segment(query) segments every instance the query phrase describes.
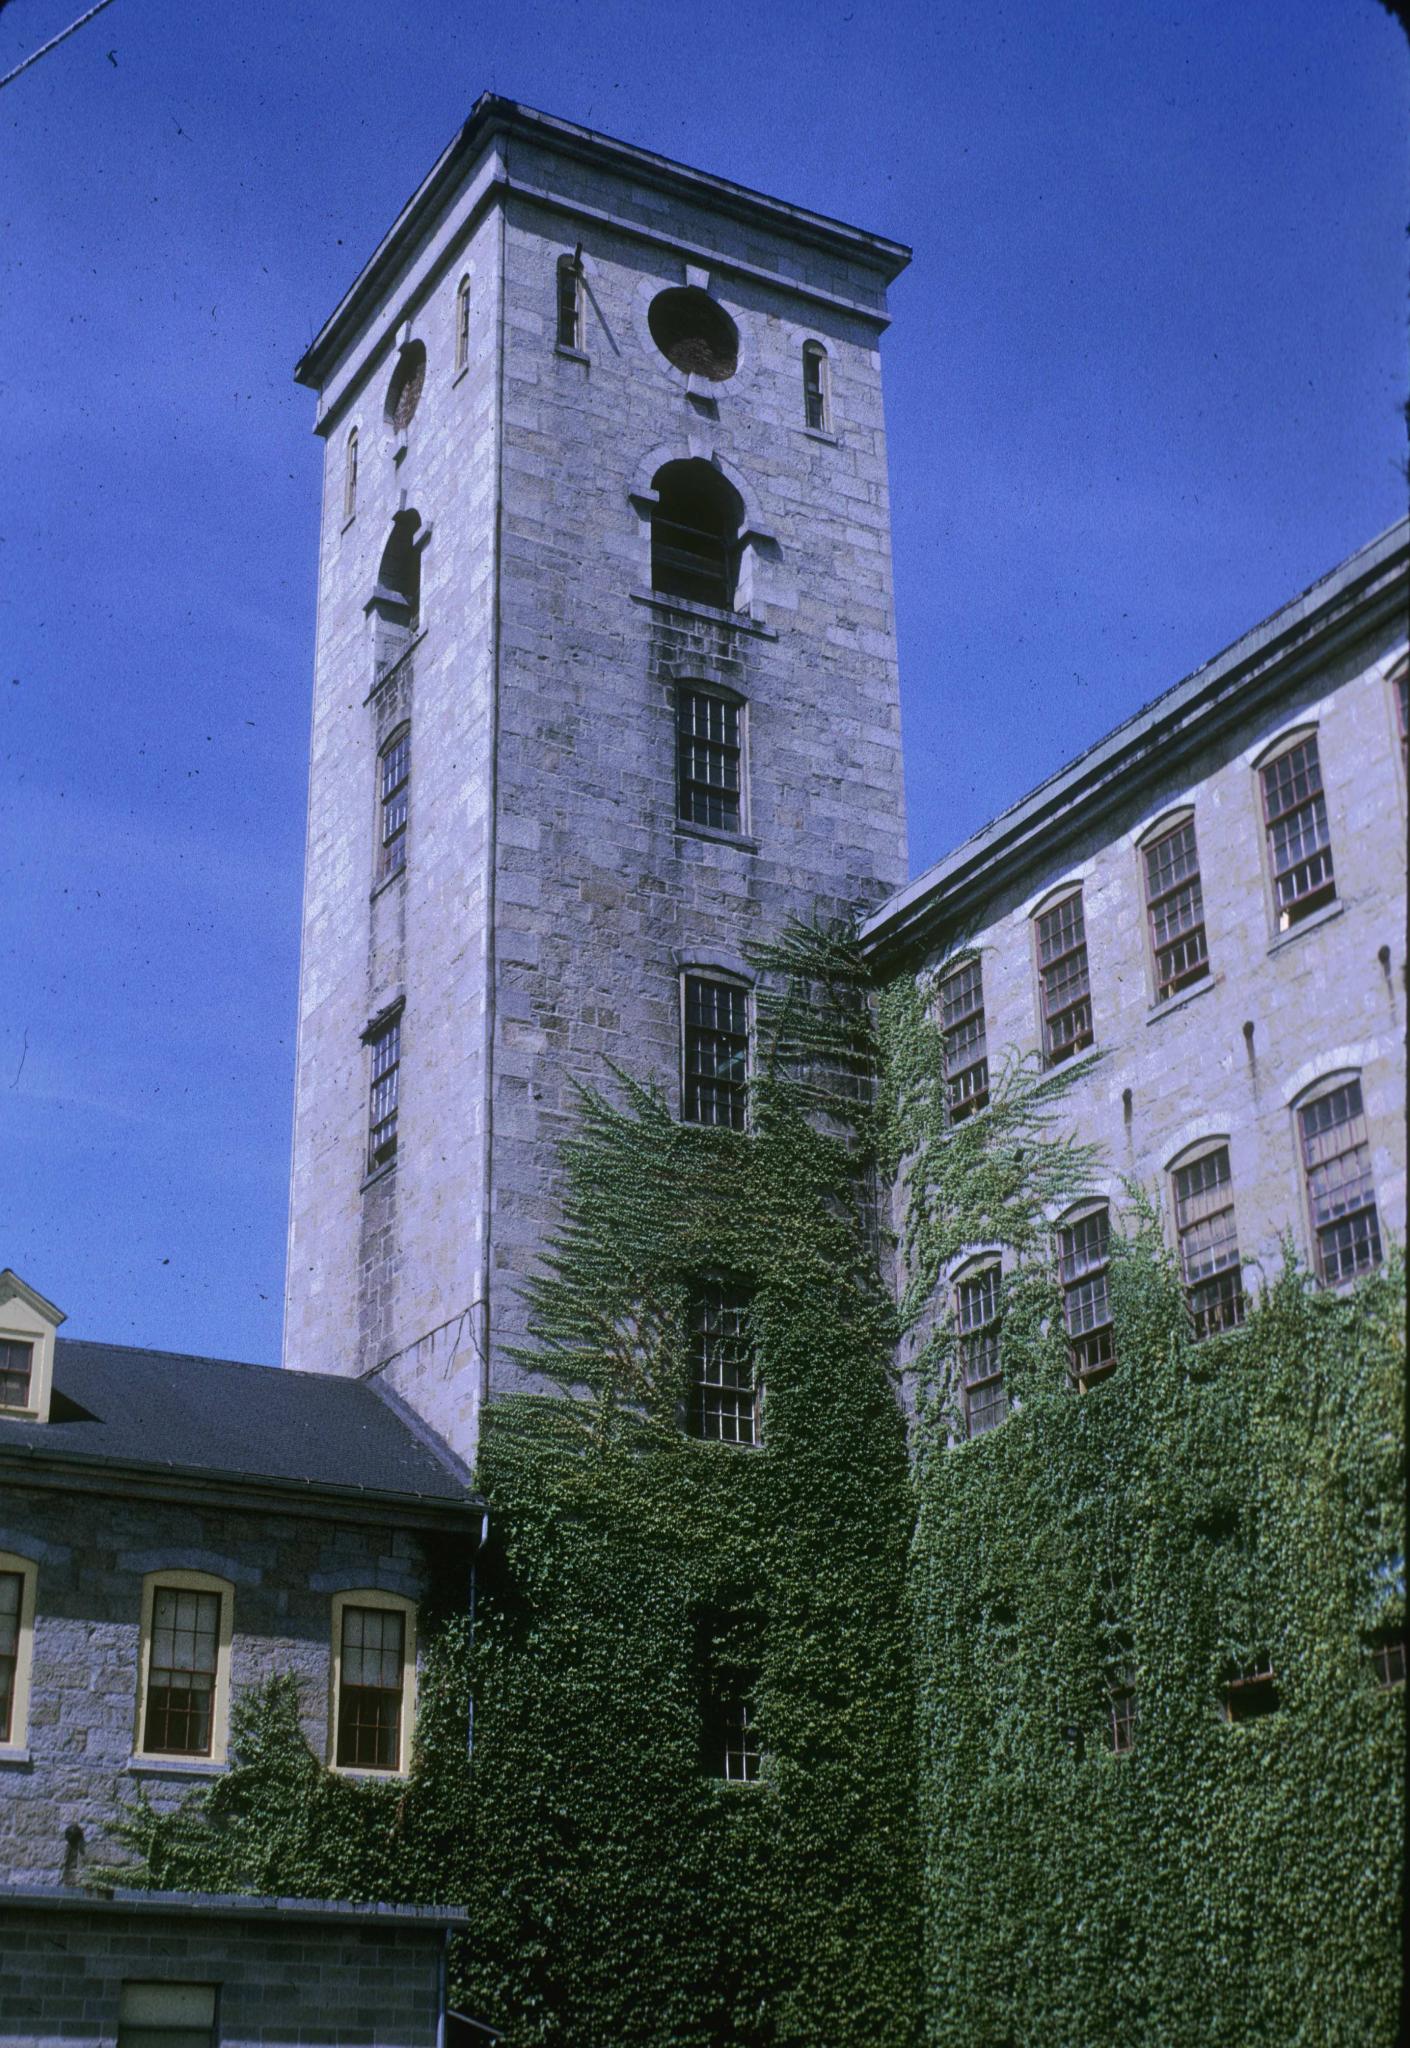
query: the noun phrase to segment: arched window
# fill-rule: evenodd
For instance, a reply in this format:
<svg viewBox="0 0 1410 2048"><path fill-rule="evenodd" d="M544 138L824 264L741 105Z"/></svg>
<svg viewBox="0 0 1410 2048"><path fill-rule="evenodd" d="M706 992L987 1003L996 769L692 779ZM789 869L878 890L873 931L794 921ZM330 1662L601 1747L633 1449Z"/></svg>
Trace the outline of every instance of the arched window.
<svg viewBox="0 0 1410 2048"><path fill-rule="evenodd" d="M1199 860L1193 813L1157 827L1155 834L1142 844L1141 855L1147 910L1147 924L1156 1001L1161 1003L1181 990L1207 978L1210 971Z"/></svg>
<svg viewBox="0 0 1410 2048"><path fill-rule="evenodd" d="M583 343L582 302L582 266L580 254L560 256L556 272L556 340L559 347L581 352Z"/></svg>
<svg viewBox="0 0 1410 2048"><path fill-rule="evenodd" d="M410 510L397 514L382 556L369 609L374 617L374 660L379 675L400 659L420 629L420 513Z"/></svg>
<svg viewBox="0 0 1410 2048"><path fill-rule="evenodd" d="M737 492L711 463L699 459L674 461L663 466L652 479L657 498L652 514L652 588L661 595L682 598L729 610L734 608L743 504Z"/></svg>
<svg viewBox="0 0 1410 2048"><path fill-rule="evenodd" d="M1370 1147L1360 1075L1351 1075L1319 1084L1296 1108L1299 1148L1312 1230L1315 1266L1319 1277L1328 1285L1338 1285L1380 1264L1382 1252Z"/></svg>
<svg viewBox="0 0 1410 2048"><path fill-rule="evenodd" d="M1058 1230L1059 1272L1069 1353L1069 1372L1073 1385L1083 1393L1113 1369L1116 1362L1109 1288L1109 1215L1105 1203L1067 1217Z"/></svg>
<svg viewBox="0 0 1410 2048"><path fill-rule="evenodd" d="M1003 1386L1000 1323L1001 1271L998 1262L994 1261L971 1266L954 1282L953 1293L967 1434L971 1439L998 1426L1006 1417L1009 1403Z"/></svg>
<svg viewBox="0 0 1410 2048"><path fill-rule="evenodd" d="M353 427L348 434L345 446L344 521L352 519L355 515L357 498L359 437L357 428Z"/></svg>
<svg viewBox="0 0 1410 2048"><path fill-rule="evenodd" d="M802 357L805 423L811 430L824 431L830 430L830 414L828 380L827 352L819 342L809 341L803 345Z"/></svg>
<svg viewBox="0 0 1410 2048"><path fill-rule="evenodd" d="M1295 736L1259 766L1269 874L1273 889L1278 931L1283 931L1336 899L1336 886L1317 734L1315 730Z"/></svg>
<svg viewBox="0 0 1410 2048"><path fill-rule="evenodd" d="M457 288L455 306L455 337L454 362L456 373L467 366L469 351L470 295L470 280L468 275L461 278Z"/></svg>
<svg viewBox="0 0 1410 2048"><path fill-rule="evenodd" d="M1170 1169L1180 1264L1195 1341L1241 1324L1246 1317L1228 1142L1224 1140L1206 1141L1171 1164Z"/></svg>

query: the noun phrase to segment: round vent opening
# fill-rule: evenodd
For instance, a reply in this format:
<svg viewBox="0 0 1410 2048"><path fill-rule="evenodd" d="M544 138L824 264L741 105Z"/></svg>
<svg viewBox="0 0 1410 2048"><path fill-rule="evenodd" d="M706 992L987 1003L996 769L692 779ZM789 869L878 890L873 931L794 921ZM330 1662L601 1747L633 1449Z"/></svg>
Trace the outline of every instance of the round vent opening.
<svg viewBox="0 0 1410 2048"><path fill-rule="evenodd" d="M734 375L738 361L739 337L735 324L719 304L705 291L694 287L666 289L652 300L647 317L652 338L666 359L681 372L701 376L711 381L722 381Z"/></svg>
<svg viewBox="0 0 1410 2048"><path fill-rule="evenodd" d="M405 432L415 414L423 389L426 370L426 352L423 343L413 341L401 351L388 391L384 416L397 432Z"/></svg>

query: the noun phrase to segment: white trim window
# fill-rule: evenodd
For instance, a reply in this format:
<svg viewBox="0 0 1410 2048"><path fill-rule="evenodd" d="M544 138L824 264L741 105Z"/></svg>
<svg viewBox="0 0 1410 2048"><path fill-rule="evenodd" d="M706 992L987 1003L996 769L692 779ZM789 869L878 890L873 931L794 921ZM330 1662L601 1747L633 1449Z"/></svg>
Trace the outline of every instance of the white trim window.
<svg viewBox="0 0 1410 2048"><path fill-rule="evenodd" d="M0 1336L0 1411L11 1410L30 1411L35 1374L35 1343L23 1338Z"/></svg>
<svg viewBox="0 0 1410 2048"><path fill-rule="evenodd" d="M749 996L746 986L687 973L683 979L683 1118L685 1122L743 1130L746 1126L749 1052Z"/></svg>
<svg viewBox="0 0 1410 2048"><path fill-rule="evenodd" d="M972 1439L995 1428L1005 1419L1009 1408L1002 1375L1000 1318L1001 1269L996 1261L964 1275L954 1285L955 1314L967 1436Z"/></svg>
<svg viewBox="0 0 1410 2048"><path fill-rule="evenodd" d="M1059 1228L1059 1273L1069 1351L1069 1372L1074 1385L1084 1393L1114 1368L1116 1361L1109 1286L1109 1213L1105 1204L1071 1219Z"/></svg>
<svg viewBox="0 0 1410 2048"><path fill-rule="evenodd" d="M37 1565L33 1560L0 1550L0 1752L22 1750L27 1742L33 1646Z"/></svg>
<svg viewBox="0 0 1410 2048"><path fill-rule="evenodd" d="M415 1711L416 1647L416 1606L410 1599L373 1588L339 1594L333 1598L329 1757L339 1771L391 1776L404 1774L408 1767Z"/></svg>
<svg viewBox="0 0 1410 2048"><path fill-rule="evenodd" d="M1353 1076L1324 1088L1297 1108L1298 1137L1312 1232L1315 1268L1320 1279L1328 1285L1338 1285L1381 1264L1382 1250L1361 1079Z"/></svg>
<svg viewBox="0 0 1410 2048"><path fill-rule="evenodd" d="M1246 1316L1228 1145L1220 1144L1173 1168L1171 1174L1181 1270L1195 1340L1241 1325Z"/></svg>
<svg viewBox="0 0 1410 2048"><path fill-rule="evenodd" d="M751 1319L753 1299L751 1290L714 1278L693 1291L688 1310L688 1339L690 1363L690 1433L704 1440L753 1447L761 1442L760 1395Z"/></svg>
<svg viewBox="0 0 1410 2048"><path fill-rule="evenodd" d="M1283 931L1337 899L1317 732L1303 734L1259 768L1267 852L1278 930Z"/></svg>
<svg viewBox="0 0 1410 2048"><path fill-rule="evenodd" d="M143 1583L136 1753L143 1757L224 1762L227 1744L234 1587L229 1581L201 1572L170 1568L146 1574Z"/></svg>

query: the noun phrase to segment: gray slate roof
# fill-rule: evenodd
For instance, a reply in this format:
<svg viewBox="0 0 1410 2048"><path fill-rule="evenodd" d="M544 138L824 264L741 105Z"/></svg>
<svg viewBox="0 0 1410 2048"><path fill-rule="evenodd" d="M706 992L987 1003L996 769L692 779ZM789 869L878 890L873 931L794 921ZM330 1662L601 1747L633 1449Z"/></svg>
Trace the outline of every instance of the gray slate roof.
<svg viewBox="0 0 1410 2048"><path fill-rule="evenodd" d="M352 1489L432 1503L471 1505L469 1474L457 1458L407 1408L373 1382L96 1342L56 1339L51 1420L45 1423L0 1420L0 1459L56 1458L321 1489Z"/></svg>

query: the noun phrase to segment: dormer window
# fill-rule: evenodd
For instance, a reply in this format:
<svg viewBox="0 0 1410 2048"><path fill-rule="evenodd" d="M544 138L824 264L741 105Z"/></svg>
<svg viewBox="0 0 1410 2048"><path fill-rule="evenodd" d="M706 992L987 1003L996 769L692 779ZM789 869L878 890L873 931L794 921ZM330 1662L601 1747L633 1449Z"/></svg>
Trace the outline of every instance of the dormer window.
<svg viewBox="0 0 1410 2048"><path fill-rule="evenodd" d="M0 1272L0 1421L48 1422L56 1330L64 1319L62 1312L22 1281L11 1269Z"/></svg>

